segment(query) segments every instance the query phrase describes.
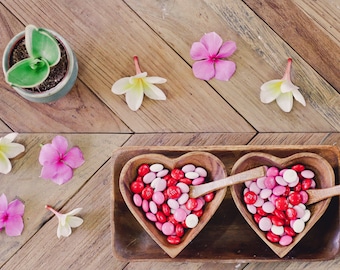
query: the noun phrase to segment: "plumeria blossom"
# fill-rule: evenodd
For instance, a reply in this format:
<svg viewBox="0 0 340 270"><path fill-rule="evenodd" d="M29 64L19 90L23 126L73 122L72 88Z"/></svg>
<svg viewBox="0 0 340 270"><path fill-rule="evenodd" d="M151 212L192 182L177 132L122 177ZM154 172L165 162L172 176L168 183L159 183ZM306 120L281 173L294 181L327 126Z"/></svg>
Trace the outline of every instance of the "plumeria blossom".
<svg viewBox="0 0 340 270"><path fill-rule="evenodd" d="M83 208L77 208L65 214L62 214L57 211L50 206L46 204L45 208L49 210L53 213L55 214L58 219L57 237L60 238L61 236L66 237L70 236L72 232L71 228L75 228L80 226L83 222L83 219L74 215L78 214L82 209Z"/></svg>
<svg viewBox="0 0 340 270"><path fill-rule="evenodd" d="M305 99L299 91L299 87L295 85L291 82L290 72L291 72L292 59L289 57L285 72L283 78L280 80L277 79L269 81L265 83L261 86L260 98L263 103L269 103L275 100L280 108L285 112L290 112L293 106L293 97L304 106L306 106Z"/></svg>
<svg viewBox="0 0 340 270"><path fill-rule="evenodd" d="M40 152L39 159L40 164L43 166L42 168L40 177L50 180L60 185L65 183L69 181L73 176L73 169L80 167L84 163L84 159L83 155L81 151L78 147L72 147L68 152L68 143L66 138L59 135L53 138L52 143L43 145Z"/></svg>
<svg viewBox="0 0 340 270"><path fill-rule="evenodd" d="M120 79L113 84L112 88L112 92L118 95L125 94L126 101L130 109L136 112L140 107L142 103L144 95L145 94L148 98L156 100L166 100L166 97L163 91L153 84L161 84L166 82L166 79L159 77L147 77L147 72L142 72L139 66L138 57L134 55L134 60L136 71L136 75L129 77L125 77Z"/></svg>
<svg viewBox="0 0 340 270"><path fill-rule="evenodd" d="M236 65L233 61L222 60L232 55L235 51L237 47L235 41L228 41L223 43L222 39L216 32L205 33L199 42L193 42L190 52L191 58L196 61L192 66L193 72L195 77L204 80L209 80L213 78L224 81L228 81L232 76L236 69Z"/></svg>
<svg viewBox="0 0 340 270"><path fill-rule="evenodd" d="M9 159L15 157L21 153L25 151L25 147L22 145L18 143L13 143L14 139L17 137L18 133L12 133L0 138L0 173L7 174L11 171L12 167L11 163Z"/></svg>
<svg viewBox="0 0 340 270"><path fill-rule="evenodd" d="M8 204L7 198L5 194L0 195L0 230L4 229L5 227L5 231L8 236L17 236L21 235L22 232L24 227L23 219L24 211L25 206L24 205L20 200L16 199L9 203Z"/></svg>

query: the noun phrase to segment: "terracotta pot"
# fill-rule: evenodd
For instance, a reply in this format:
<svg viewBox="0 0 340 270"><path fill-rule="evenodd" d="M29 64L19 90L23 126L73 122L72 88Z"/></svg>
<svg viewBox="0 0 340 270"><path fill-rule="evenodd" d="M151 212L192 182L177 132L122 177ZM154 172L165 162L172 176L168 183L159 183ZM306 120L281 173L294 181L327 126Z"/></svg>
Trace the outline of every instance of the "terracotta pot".
<svg viewBox="0 0 340 270"><path fill-rule="evenodd" d="M23 88L11 86L16 90L16 92L20 95L26 99L33 102L44 103L55 101L66 95L70 91L74 85L78 74L78 65L76 56L69 45L64 38L57 33L51 30L45 29L48 31L55 36L55 37L61 44L65 49L67 57L68 62L67 71L63 79L54 87L48 90L41 92L35 92L27 90ZM20 42L25 36L25 32L23 31L14 36L10 41L6 47L3 55L2 64L4 73L6 73L9 68L9 60L13 50L18 42Z"/></svg>

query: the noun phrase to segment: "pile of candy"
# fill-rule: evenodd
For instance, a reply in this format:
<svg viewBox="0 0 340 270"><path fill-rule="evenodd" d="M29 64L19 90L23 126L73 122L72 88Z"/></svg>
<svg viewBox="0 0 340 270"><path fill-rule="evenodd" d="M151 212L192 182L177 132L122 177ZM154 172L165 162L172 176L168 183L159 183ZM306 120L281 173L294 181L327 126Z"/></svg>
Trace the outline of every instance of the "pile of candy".
<svg viewBox="0 0 340 270"><path fill-rule="evenodd" d="M286 168L281 170L275 167L270 167L267 169L266 176L255 180L246 182L243 197L249 212L253 214L253 218L257 223L260 229L266 233L266 237L270 242L277 243L283 246L291 244L295 235L302 232L305 228L305 224L310 218L311 212L305 205L308 200L308 193L305 191L311 188L315 188L316 184L314 180L314 172L306 169L304 165L300 164L296 164L290 168Z"/></svg>
<svg viewBox="0 0 340 270"><path fill-rule="evenodd" d="M133 194L133 200L135 205L142 208L145 213L147 219L155 223L155 226L167 237L167 241L171 244L179 244L186 228L192 228L196 227L202 214L205 203L210 202L214 197L214 192L210 193L198 198L189 198L189 185L198 185L206 182L207 172L203 167L197 167L192 164L187 164L181 168L175 168L171 170L166 169L163 164L156 163L154 164L141 164L138 169L138 174L135 180L130 184L130 188Z"/></svg>

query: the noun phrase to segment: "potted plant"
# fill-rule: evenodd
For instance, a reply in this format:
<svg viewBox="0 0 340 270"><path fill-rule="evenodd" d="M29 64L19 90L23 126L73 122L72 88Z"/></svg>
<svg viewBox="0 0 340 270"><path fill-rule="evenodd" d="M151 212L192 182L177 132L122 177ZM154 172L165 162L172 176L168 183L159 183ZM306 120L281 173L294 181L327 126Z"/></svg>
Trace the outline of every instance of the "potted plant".
<svg viewBox="0 0 340 270"><path fill-rule="evenodd" d="M2 64L6 82L12 86L17 92L20 95L26 99L34 102L45 103L54 101L66 95L72 88L76 80L78 72L78 66L76 56L64 38L54 31L42 28L38 28L33 25L27 25L25 30L13 37L6 47L3 57Z"/></svg>

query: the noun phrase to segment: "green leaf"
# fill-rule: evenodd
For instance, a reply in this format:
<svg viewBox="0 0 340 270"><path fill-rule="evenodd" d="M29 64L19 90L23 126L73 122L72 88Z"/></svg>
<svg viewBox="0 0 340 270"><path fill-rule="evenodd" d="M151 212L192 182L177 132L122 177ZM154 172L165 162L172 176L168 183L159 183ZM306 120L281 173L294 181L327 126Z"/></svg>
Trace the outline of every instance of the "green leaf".
<svg viewBox="0 0 340 270"><path fill-rule="evenodd" d="M42 58L46 59L49 65L52 66L56 65L59 61L61 56L60 47L59 49L58 43L54 36L47 31L43 29L38 28L33 25L27 25L25 31L25 45L29 55L33 58Z"/></svg>
<svg viewBox="0 0 340 270"><path fill-rule="evenodd" d="M48 63L45 59L36 59L28 58L19 62L14 65L7 71L6 76L6 82L14 86L25 88L29 88L37 86L47 79L50 71L50 67Z"/></svg>

